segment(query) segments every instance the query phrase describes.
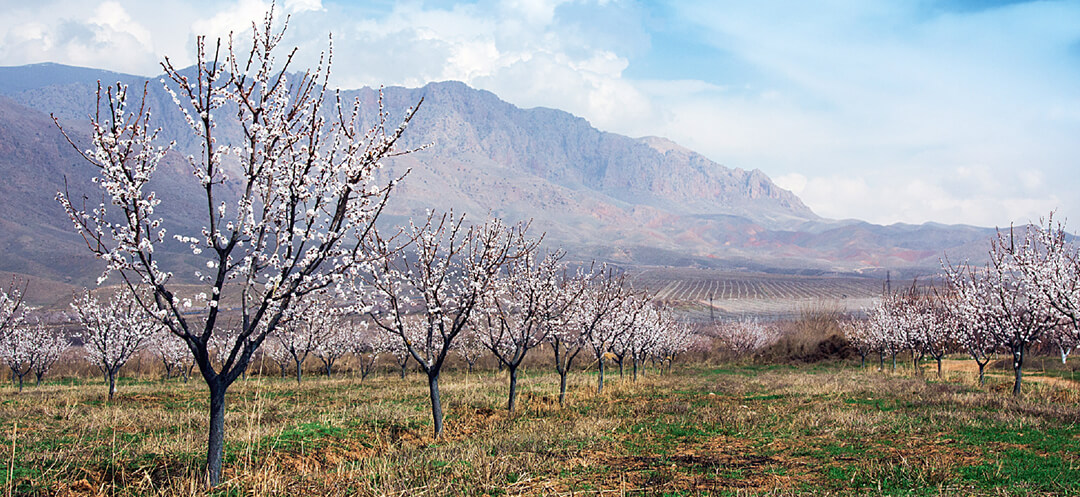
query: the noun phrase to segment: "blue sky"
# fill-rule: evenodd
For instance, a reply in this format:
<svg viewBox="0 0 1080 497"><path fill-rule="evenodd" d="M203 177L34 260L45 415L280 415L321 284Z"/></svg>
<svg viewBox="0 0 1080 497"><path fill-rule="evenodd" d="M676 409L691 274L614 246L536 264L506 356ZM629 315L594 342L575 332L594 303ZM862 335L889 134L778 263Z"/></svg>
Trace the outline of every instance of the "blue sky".
<svg viewBox="0 0 1080 497"><path fill-rule="evenodd" d="M430 81L454 79L488 90L517 105L555 107L584 117L601 129L635 136L664 135L729 167L758 168L801 196L818 214L834 218L860 218L880 223L933 221L994 226L1037 219L1054 209L1080 223L1080 8L1080 2L942 1L713 1L529 0L460 2L291 0L278 3L293 16L289 42L301 47L302 60L314 61L332 31L335 45L335 82L344 88L378 84L418 86ZM194 34L222 35L246 27L268 4L259 0L163 2L46 0L31 3L0 0L0 66L51 61L155 75L161 55L189 63Z"/></svg>

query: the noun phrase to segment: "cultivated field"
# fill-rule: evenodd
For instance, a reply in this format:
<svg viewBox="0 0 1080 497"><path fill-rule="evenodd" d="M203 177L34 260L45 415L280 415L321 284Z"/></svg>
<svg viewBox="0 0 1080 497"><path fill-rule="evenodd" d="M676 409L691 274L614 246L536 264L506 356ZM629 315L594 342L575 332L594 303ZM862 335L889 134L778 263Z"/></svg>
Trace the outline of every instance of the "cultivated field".
<svg viewBox="0 0 1080 497"><path fill-rule="evenodd" d="M510 418L504 410L505 376L491 370L469 376L453 371L444 378L443 391L448 416L445 438L431 440L426 385L419 375L401 379L386 373L374 379L312 377L299 386L293 380L257 376L238 382L229 392L225 473L214 495L783 495L795 494L1010 495L1063 495L1080 493L1080 396L1070 368L1044 374L1055 381L1029 383L1022 399L1009 396L1009 376L998 370L981 388L959 360L950 362L946 380L914 378L902 370L893 375L856 367L853 363L808 366L680 365L664 376L651 370L636 382L611 380L603 395L595 395L592 374L573 374L567 407L556 403L557 376L534 369L524 376L518 414ZM16 394L9 388L2 393L0 436L5 462L0 483L7 495L202 495L198 469L204 458L207 396L200 382L125 379L115 402L106 402L102 381L66 380Z"/></svg>
<svg viewBox="0 0 1080 497"><path fill-rule="evenodd" d="M635 275L634 282L654 291L658 300L677 302L691 318L699 320L750 315L772 318L792 318L797 316L801 309L825 304L838 310L856 312L871 305L882 293L883 280L855 277L782 275L759 273L731 272L697 269L664 268L647 270ZM713 308L710 316L710 304Z"/></svg>

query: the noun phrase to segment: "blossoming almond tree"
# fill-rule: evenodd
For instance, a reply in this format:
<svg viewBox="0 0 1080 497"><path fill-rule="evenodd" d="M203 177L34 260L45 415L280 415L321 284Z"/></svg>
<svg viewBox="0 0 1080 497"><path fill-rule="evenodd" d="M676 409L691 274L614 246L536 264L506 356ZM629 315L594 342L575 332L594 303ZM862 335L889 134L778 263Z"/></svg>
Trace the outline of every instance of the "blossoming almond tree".
<svg viewBox="0 0 1080 497"><path fill-rule="evenodd" d="M630 293L625 286L625 275L615 272L614 268L602 266L599 271L588 278L584 291L576 302L575 310L571 314L571 318L575 319L573 325L578 327L580 335L586 348L592 353L597 362L598 377L597 382L597 394L602 393L604 384L605 360L611 345L625 329L622 325L623 316L618 315Z"/></svg>
<svg viewBox="0 0 1080 497"><path fill-rule="evenodd" d="M528 352L546 340L547 322L565 311L558 295L559 260L564 256L561 250L539 259L533 250L534 242L519 238L519 242L527 245L517 248L521 256L507 264L505 273L498 278L487 296L482 314L477 321L476 328L481 342L509 371L509 388L508 411L513 415L516 399L518 370Z"/></svg>
<svg viewBox="0 0 1080 497"><path fill-rule="evenodd" d="M187 344L210 391L207 473L210 486L220 481L224 431L225 395L229 386L244 373L254 353L276 327L297 297L334 285L369 262L361 243L378 217L396 180L380 182L375 175L383 160L398 153L394 147L416 110L408 109L399 127L387 127L388 116L380 110L373 127L364 131L359 100L349 103L326 93L331 50L314 70L297 74L292 72L293 52L278 53L284 30L275 28L272 8L261 24L253 23L249 50L239 49L232 36L208 50L205 38L197 38L194 71L180 71L167 57L162 65L177 106L201 150L187 159L205 206L202 229L194 233L169 233L158 211L168 208L148 185L171 146L159 143L146 100L131 99L124 85L99 90L97 111L92 119L92 147L83 156L100 170L97 180L108 200L91 209L76 205L66 191L57 195L92 251L108 264L102 277L118 273L129 287L144 286L150 295L140 302ZM195 274L208 296L202 304L179 296L166 253L158 249L169 241L169 235L187 246L205 269ZM222 315L221 299L227 284L235 287L236 301L229 304L240 315L239 336L222 364L214 365L208 348ZM219 133L218 124L224 120L237 124L238 134Z"/></svg>
<svg viewBox="0 0 1080 497"><path fill-rule="evenodd" d="M367 282L378 305L368 304L367 313L380 328L397 336L427 376L432 410L434 435L437 439L443 431L443 413L438 381L444 364L456 338L464 331L479 309L504 265L533 251L537 242L529 241L526 235L527 225L507 226L497 219L466 228L463 217L446 214L439 216L431 213L423 225L413 225L406 233L411 241L410 254L404 257L393 257L392 242L377 237L372 251L381 254L378 262L382 265L367 275ZM410 313L418 318L416 324L409 326Z"/></svg>
<svg viewBox="0 0 1080 497"><path fill-rule="evenodd" d="M993 356L1000 348L1000 344L990 329L991 321L979 315L987 309L971 299L974 295L958 290L950 284L949 290L939 293L939 302L943 309L944 319L950 322L953 329L954 341L971 356L978 366L978 380L980 385L985 384L985 368ZM966 266L952 269L961 271L966 275L970 270ZM968 283L961 278L960 283Z"/></svg>
<svg viewBox="0 0 1080 497"><path fill-rule="evenodd" d="M186 344L180 339L172 333L167 330L163 330L154 334L149 341L151 351L162 361L162 364L165 369L166 379L172 378L174 371L178 373L186 383L189 374L187 365L191 356Z"/></svg>
<svg viewBox="0 0 1080 497"><path fill-rule="evenodd" d="M969 265L954 267L946 261L943 266L951 285L966 302L968 308L997 344L1008 351L1013 357L1014 380L1013 395L1021 395L1022 373L1026 352L1059 322L1058 318L1049 302L1037 296L1030 283L1023 278L1011 253L1014 246L1011 236L1000 235L992 241L989 262L983 270L977 271Z"/></svg>
<svg viewBox="0 0 1080 497"><path fill-rule="evenodd" d="M321 363L328 378L332 376L333 367L338 360L353 350L355 345L365 340L366 322L351 323L346 321L341 314L334 309L324 317L323 322L327 328L321 335L312 352ZM362 366L361 371L363 376L364 369ZM360 355L356 355L359 360Z"/></svg>
<svg viewBox="0 0 1080 497"><path fill-rule="evenodd" d="M298 304L281 323L274 336L292 360L294 367L295 378L298 384L302 381L302 366L309 354L315 353L320 346L332 338L330 334L334 331L335 319L335 312L331 302L325 298L308 298Z"/></svg>
<svg viewBox="0 0 1080 497"><path fill-rule="evenodd" d="M77 296L71 305L85 331L82 336L85 352L89 360L99 368L105 376L109 387L108 396L111 401L116 393L116 377L119 371L139 348L156 332L162 329L162 323L157 320L140 305L134 295L126 289L118 289L108 300L103 302L85 290L81 296Z"/></svg>
<svg viewBox="0 0 1080 497"><path fill-rule="evenodd" d="M33 345L35 349L32 369L35 376L35 385L40 386L45 376L55 363L59 360L62 355L70 346L70 342L67 337L62 334L50 329L46 326L38 326L33 341Z"/></svg>
<svg viewBox="0 0 1080 497"><path fill-rule="evenodd" d="M547 340L552 346L555 368L560 377L559 398L560 406L564 405L566 396L568 375L576 358L585 347L585 338L583 332L582 319L584 308L579 301L585 294L595 273L591 270L579 270L575 275L568 277L564 274L560 281L556 295L560 301L559 307L564 311L547 322Z"/></svg>
<svg viewBox="0 0 1080 497"><path fill-rule="evenodd" d="M348 343L349 350L357 360L359 364L362 382L373 373L379 355L390 350L393 344L399 343L401 340L395 340L382 330L370 325L367 321L354 321L348 320L343 322L342 326L345 330L344 336L351 337L350 343Z"/></svg>
<svg viewBox="0 0 1080 497"><path fill-rule="evenodd" d="M44 332L41 325L37 325L21 322L9 328L0 338L0 358L10 370L13 378L17 378L18 391L21 393L23 389L24 377L32 372L35 361L36 344L34 339L35 335Z"/></svg>
<svg viewBox="0 0 1080 497"><path fill-rule="evenodd" d="M716 325L716 334L728 349L740 356L751 354L775 343L780 337L779 329L769 323L765 323L755 318L745 317L738 320L721 322Z"/></svg>

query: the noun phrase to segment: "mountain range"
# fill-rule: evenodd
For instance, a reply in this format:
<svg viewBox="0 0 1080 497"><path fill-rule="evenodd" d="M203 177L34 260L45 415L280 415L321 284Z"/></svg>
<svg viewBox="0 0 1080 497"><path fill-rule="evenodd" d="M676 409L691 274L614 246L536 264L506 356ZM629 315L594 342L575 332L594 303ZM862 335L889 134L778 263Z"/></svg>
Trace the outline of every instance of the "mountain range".
<svg viewBox="0 0 1080 497"><path fill-rule="evenodd" d="M534 231L546 233L545 244L564 247L573 261L604 260L631 266L670 266L808 274L917 274L935 272L944 253L955 259L979 258L993 229L935 224L881 226L855 220L832 220L819 217L793 193L775 185L763 171L727 167L662 137L633 138L599 130L580 117L549 108L521 109L489 93L458 82L438 82L419 88L383 88L384 103L392 116L424 98L422 107L404 137L405 146L431 145L424 150L389 161L390 173L412 169L389 204L385 222L398 223L431 209L463 212L473 219L496 216L512 221L532 219ZM54 197L63 188L91 203L101 202L100 191L90 182L95 172L61 135L49 114L56 116L76 142L88 147L87 116L93 111L96 86L122 82L140 90L144 86L165 140L176 140L179 153L162 165L152 185L161 195L170 232L197 231L201 206L181 155L195 150L186 126L158 79L48 63L0 68L0 190L0 270L76 285L90 284L103 266L92 258ZM376 116L378 89L343 90L342 97L364 101L364 116Z"/></svg>

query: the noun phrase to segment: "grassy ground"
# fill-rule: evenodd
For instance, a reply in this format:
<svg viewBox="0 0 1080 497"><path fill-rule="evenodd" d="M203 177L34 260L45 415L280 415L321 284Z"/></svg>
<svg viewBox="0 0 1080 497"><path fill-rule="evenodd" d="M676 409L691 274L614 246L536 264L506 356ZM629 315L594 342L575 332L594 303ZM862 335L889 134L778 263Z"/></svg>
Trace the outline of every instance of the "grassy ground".
<svg viewBox="0 0 1080 497"><path fill-rule="evenodd" d="M469 377L454 373L442 380L447 413L446 438L431 440L426 385L421 377L382 376L373 380L309 378L302 384L275 378L254 378L236 383L229 393L225 476L215 495L585 495L930 494L1057 495L1080 494L1080 416L1077 389L1053 384L1029 384L1023 399L1012 399L1006 376L992 376L987 387L976 387L967 373L940 381L835 366L767 366L683 367L668 375L650 374L637 382L611 380L600 397L594 394L593 376L576 374L566 408L556 403L557 375L535 372L524 377L520 412L512 418L504 412L505 378L489 372ZM117 401L106 403L101 381L65 382L0 394L0 490L8 494L113 495L187 495L203 493L198 472L204 456L207 395L199 382L122 381Z"/></svg>

